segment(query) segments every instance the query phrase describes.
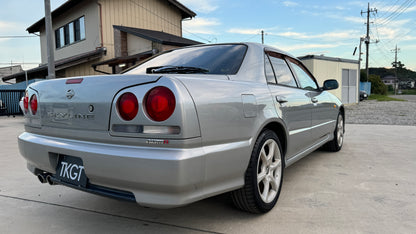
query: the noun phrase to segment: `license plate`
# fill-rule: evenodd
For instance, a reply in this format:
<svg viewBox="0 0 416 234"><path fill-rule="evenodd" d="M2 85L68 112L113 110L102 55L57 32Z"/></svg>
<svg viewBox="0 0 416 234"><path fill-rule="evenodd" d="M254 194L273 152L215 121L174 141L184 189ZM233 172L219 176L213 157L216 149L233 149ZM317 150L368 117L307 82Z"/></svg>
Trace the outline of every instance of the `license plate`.
<svg viewBox="0 0 416 234"><path fill-rule="evenodd" d="M64 182L83 187L86 187L87 183L87 177L86 177L84 168L83 163L81 158L70 156L64 155L60 155L58 164L56 172L56 178L57 178Z"/></svg>

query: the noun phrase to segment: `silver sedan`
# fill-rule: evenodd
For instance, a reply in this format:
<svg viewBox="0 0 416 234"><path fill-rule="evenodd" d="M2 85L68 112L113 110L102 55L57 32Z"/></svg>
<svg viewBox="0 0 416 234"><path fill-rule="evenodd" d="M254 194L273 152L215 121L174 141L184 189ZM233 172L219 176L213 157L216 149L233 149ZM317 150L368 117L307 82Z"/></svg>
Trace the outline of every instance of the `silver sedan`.
<svg viewBox="0 0 416 234"><path fill-rule="evenodd" d="M338 88L337 80L326 80L321 88L313 76L299 60L287 53L271 47L253 43L233 43L231 44L201 45L168 51L153 57L122 75L81 77L43 81L31 84L28 88L23 103L25 118L25 131L18 138L20 152L27 161L27 167L42 183L59 184L97 194L136 202L143 206L165 208L180 206L229 191L236 206L248 212L265 213L275 206L281 190L284 169L308 154L321 147L338 152L343 145L344 133L344 108L339 99L325 91Z"/></svg>

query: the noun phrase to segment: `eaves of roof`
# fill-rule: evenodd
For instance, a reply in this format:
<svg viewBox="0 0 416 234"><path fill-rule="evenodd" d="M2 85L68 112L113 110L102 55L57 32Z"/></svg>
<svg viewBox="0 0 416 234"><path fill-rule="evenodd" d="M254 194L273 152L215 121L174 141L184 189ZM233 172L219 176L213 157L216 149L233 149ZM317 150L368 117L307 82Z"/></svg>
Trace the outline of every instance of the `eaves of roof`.
<svg viewBox="0 0 416 234"><path fill-rule="evenodd" d="M130 34L139 37L155 42L165 45L180 46L188 46L192 45L203 44L203 43L185 38L159 31L150 30L146 29L135 28L122 26L118 26L114 25L113 28Z"/></svg>
<svg viewBox="0 0 416 234"><path fill-rule="evenodd" d="M58 70L66 68L70 66L78 64L83 62L88 61L102 57L106 52L106 48L99 48L99 49L81 54L64 59L59 60L55 61L55 66L56 70ZM24 77L26 72L29 75L36 73L42 72L48 69L47 65L40 65L40 66L29 70L20 72L7 76L3 77L2 80L5 81L13 79L20 77Z"/></svg>
<svg viewBox="0 0 416 234"><path fill-rule="evenodd" d="M52 17L52 19L61 15L86 0L69 0L56 9L51 13ZM166 0L168 3L176 7L181 11L182 19L195 17L196 15L197 14L179 2L175 0ZM38 21L26 29L29 33L33 33L38 32L40 31L41 27L43 27L45 23L45 18L43 18Z"/></svg>

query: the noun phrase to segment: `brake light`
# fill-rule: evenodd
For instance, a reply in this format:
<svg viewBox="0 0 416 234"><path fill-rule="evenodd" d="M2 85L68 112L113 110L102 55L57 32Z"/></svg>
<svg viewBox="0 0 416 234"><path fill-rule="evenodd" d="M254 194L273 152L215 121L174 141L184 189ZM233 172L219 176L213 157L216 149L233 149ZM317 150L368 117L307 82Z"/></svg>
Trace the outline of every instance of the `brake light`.
<svg viewBox="0 0 416 234"><path fill-rule="evenodd" d="M84 78L72 78L74 79L70 79L66 80L66 84L78 84L82 83L83 79Z"/></svg>
<svg viewBox="0 0 416 234"><path fill-rule="evenodd" d="M137 115L139 106L138 107L138 102L136 97L133 93L127 92L120 96L117 102L117 108L118 112L122 119L129 121L133 119Z"/></svg>
<svg viewBox="0 0 416 234"><path fill-rule="evenodd" d="M176 103L175 97L172 91L166 87L159 86L152 89L146 94L144 102L146 111L149 118L155 121L161 122L167 120L173 113L175 109Z"/></svg>
<svg viewBox="0 0 416 234"><path fill-rule="evenodd" d="M28 94L27 91L23 100L23 104L25 113L26 113L28 112L29 104Z"/></svg>
<svg viewBox="0 0 416 234"><path fill-rule="evenodd" d="M38 105L37 98L35 94L33 94L30 99L30 107L32 115L36 115L38 107Z"/></svg>

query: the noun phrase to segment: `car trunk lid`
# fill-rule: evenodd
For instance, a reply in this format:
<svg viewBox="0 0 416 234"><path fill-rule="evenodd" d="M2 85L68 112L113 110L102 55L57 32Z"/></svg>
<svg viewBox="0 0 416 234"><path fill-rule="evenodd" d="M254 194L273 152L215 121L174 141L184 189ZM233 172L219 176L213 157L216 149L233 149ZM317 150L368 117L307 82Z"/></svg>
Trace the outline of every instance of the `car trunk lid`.
<svg viewBox="0 0 416 234"><path fill-rule="evenodd" d="M155 82L159 79L159 75L112 75L110 76L101 76L81 77L64 79L50 80L36 83L30 86L37 92L41 118L41 126L46 127L72 129L76 129L104 131L108 131L109 121L112 103L115 95L120 91L128 87Z"/></svg>

